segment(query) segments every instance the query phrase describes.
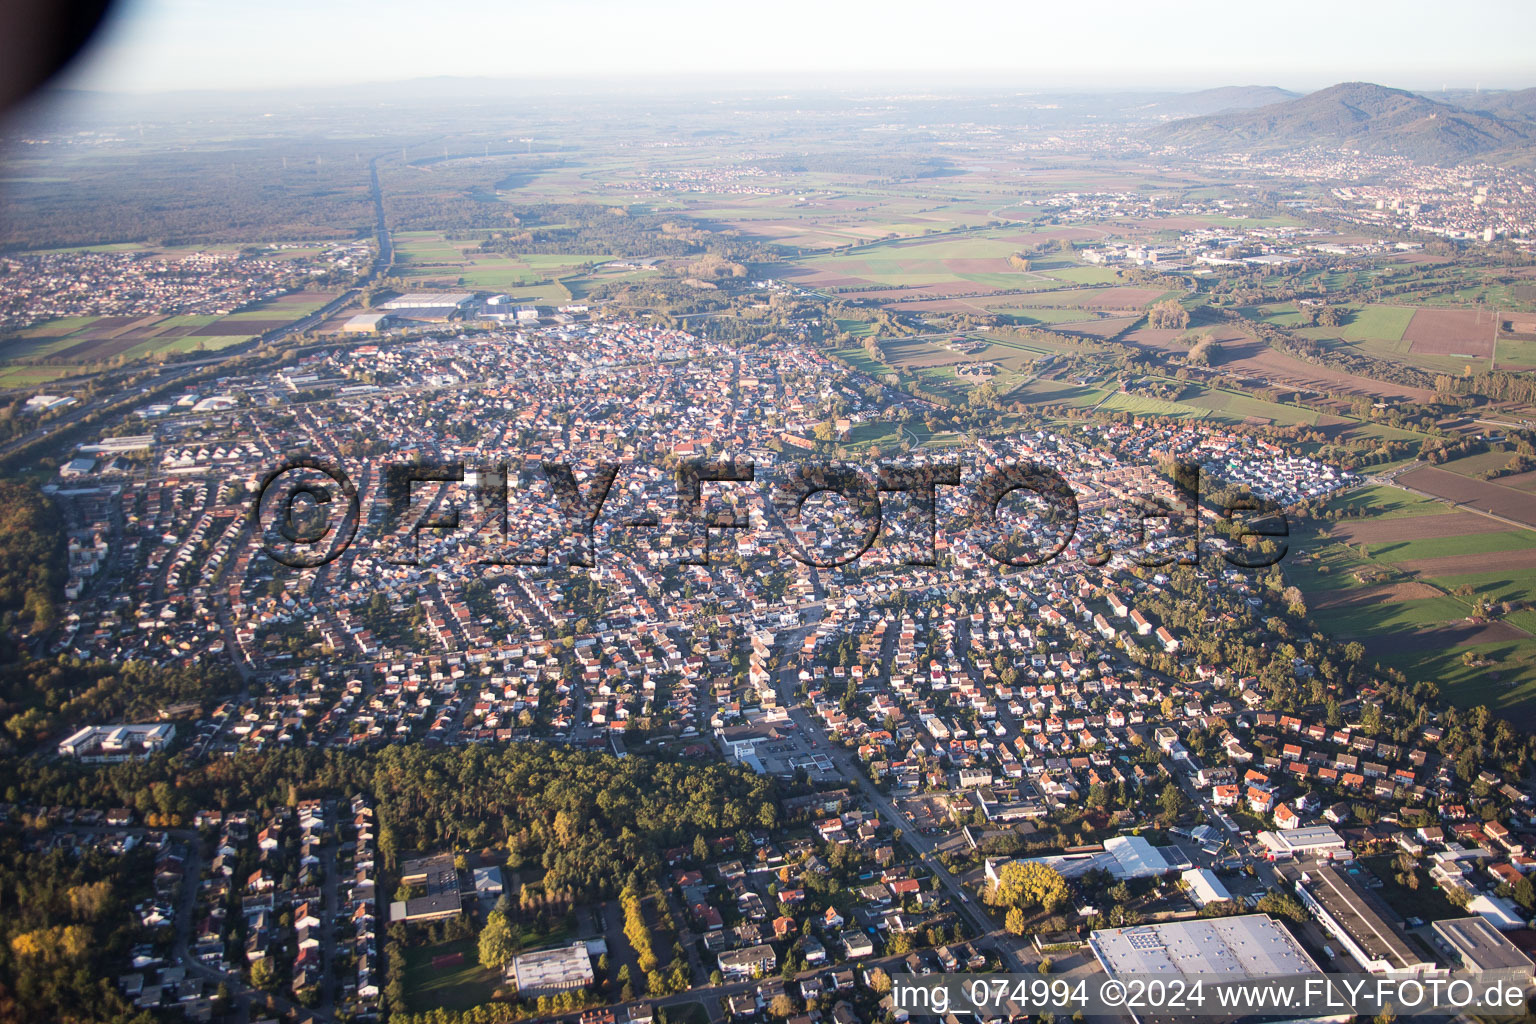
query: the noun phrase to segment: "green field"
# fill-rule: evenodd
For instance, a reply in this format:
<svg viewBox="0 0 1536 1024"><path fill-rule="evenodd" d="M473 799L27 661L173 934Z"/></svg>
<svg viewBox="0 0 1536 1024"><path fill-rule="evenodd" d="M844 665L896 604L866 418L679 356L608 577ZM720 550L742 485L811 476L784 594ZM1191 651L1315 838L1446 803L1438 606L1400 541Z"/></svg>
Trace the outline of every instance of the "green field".
<svg viewBox="0 0 1536 1024"><path fill-rule="evenodd" d="M833 355L853 366L857 371L876 378L892 372L892 368L883 362L873 360L861 346L836 350Z"/></svg>
<svg viewBox="0 0 1536 1024"><path fill-rule="evenodd" d="M1468 614L1468 606L1449 596L1428 598L1328 609L1324 614L1331 635L1341 639L1368 638L1391 633L1411 632L1416 629L1461 620Z"/></svg>
<svg viewBox="0 0 1536 1024"><path fill-rule="evenodd" d="M1317 424L1320 415L1314 410L1271 402L1238 392L1201 386L1179 398L1178 403L1209 411L1216 418L1239 423L1252 419L1261 419L1284 425L1303 424Z"/></svg>
<svg viewBox="0 0 1536 1024"><path fill-rule="evenodd" d="M1283 563L1286 580L1311 595L1348 590L1366 585L1415 582L1435 588L1438 594L1334 606L1314 611L1314 615L1336 638L1365 640L1372 650L1371 659L1404 672L1411 681L1432 680L1452 702L1463 707L1481 703L1519 713L1536 704L1536 637L1526 636L1487 642L1461 643L1426 649L1424 642L1404 644L1395 651L1390 638L1450 625L1465 630L1478 598L1491 602L1529 602L1536 593L1536 568L1515 567L1492 572L1428 577L1407 573L1400 564L1412 560L1527 550L1536 546L1536 531L1498 529L1367 545L1368 558L1358 545L1329 540L1325 535L1331 523L1322 519L1291 524L1291 556ZM1354 522L1441 515L1452 511L1446 504L1388 487L1376 486L1357 489L1331 502L1329 508L1357 510L1366 513ZM1512 627L1536 635L1536 611L1517 609L1503 618ZM1488 665L1467 665L1464 660L1468 653L1490 660ZM1469 594L1456 593L1464 586L1472 588Z"/></svg>
<svg viewBox="0 0 1536 1024"><path fill-rule="evenodd" d="M1531 709L1536 703L1536 647L1528 640L1485 644L1463 645L1440 651L1417 651L1378 657L1380 663L1403 670L1411 680L1423 679L1433 681L1445 697L1458 706L1468 707L1480 704L1506 711L1516 725L1527 728L1531 725ZM1491 666L1467 666L1463 659L1468 652L1493 661Z"/></svg>
<svg viewBox="0 0 1536 1024"><path fill-rule="evenodd" d="M1122 412L1137 415L1150 415L1172 417L1187 419L1202 419L1212 414L1209 410L1197 408L1191 405L1147 396L1115 392L1108 395L1098 407L1100 411Z"/></svg>
<svg viewBox="0 0 1536 1024"><path fill-rule="evenodd" d="M1327 508L1362 513L1373 519L1426 515L1444 514L1452 510L1445 502L1419 496L1395 487L1371 485L1354 489L1330 502Z"/></svg>
<svg viewBox="0 0 1536 1024"><path fill-rule="evenodd" d="M478 960L477 940L471 938L429 946L407 948L404 981L407 1002L412 1012L426 1012L439 1007L451 1010L462 1010L490 1002L501 980L499 971L481 967ZM464 963L458 967L434 968L432 962L434 957L460 952L464 957Z"/></svg>
<svg viewBox="0 0 1536 1024"><path fill-rule="evenodd" d="M860 339L874 335L876 331L875 325L869 321L846 319L837 319L835 323L839 331Z"/></svg>
<svg viewBox="0 0 1536 1024"><path fill-rule="evenodd" d="M1121 275L1116 271L1105 267L1087 266L1076 266L1065 269L1048 271L1048 276L1071 284L1110 284L1121 280Z"/></svg>
<svg viewBox="0 0 1536 1024"><path fill-rule="evenodd" d="M1522 368L1536 368L1536 341L1503 339L1497 341L1497 365L1499 369Z"/></svg>
<svg viewBox="0 0 1536 1024"><path fill-rule="evenodd" d="M1372 559L1393 563L1417 560L1518 550L1536 547L1536 532L1520 529L1504 531L1457 535L1421 540L1402 541L1369 545L1369 552Z"/></svg>
<svg viewBox="0 0 1536 1024"><path fill-rule="evenodd" d="M1042 405L1066 405L1089 409L1102 400L1108 392L1104 389L1051 380L1034 380L1012 391L1008 401Z"/></svg>
<svg viewBox="0 0 1536 1024"><path fill-rule="evenodd" d="M47 383L78 372L78 368L69 366L0 366L0 386L9 387L24 387Z"/></svg>
<svg viewBox="0 0 1536 1024"><path fill-rule="evenodd" d="M1393 342L1400 341L1412 318L1415 311L1412 307L1380 305L1365 305L1355 309L1348 323L1344 325L1343 337L1347 340L1359 340L1376 339Z"/></svg>

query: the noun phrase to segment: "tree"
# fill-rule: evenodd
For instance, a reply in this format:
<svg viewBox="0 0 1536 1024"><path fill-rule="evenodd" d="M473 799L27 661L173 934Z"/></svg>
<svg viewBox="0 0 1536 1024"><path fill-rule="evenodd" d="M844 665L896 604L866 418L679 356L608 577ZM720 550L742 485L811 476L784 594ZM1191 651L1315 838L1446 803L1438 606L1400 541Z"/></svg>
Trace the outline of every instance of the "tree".
<svg viewBox="0 0 1536 1024"><path fill-rule="evenodd" d="M787 1018L795 1014L798 1009L794 1000L787 993L780 993L769 1003L768 1010L770 1015L782 1019Z"/></svg>
<svg viewBox="0 0 1536 1024"><path fill-rule="evenodd" d="M1274 916L1285 918L1297 923L1303 923L1307 917L1305 908L1295 896L1280 892L1270 892L1259 899L1255 905L1256 910Z"/></svg>
<svg viewBox="0 0 1536 1024"><path fill-rule="evenodd" d="M515 935L505 915L493 911L488 915L486 924L480 934L478 942L479 961L482 967L496 969L500 968L510 961L515 953Z"/></svg>
<svg viewBox="0 0 1536 1024"><path fill-rule="evenodd" d="M1518 904L1528 910L1536 909L1536 887L1528 876L1523 876L1513 887L1513 897Z"/></svg>
<svg viewBox="0 0 1536 1024"><path fill-rule="evenodd" d="M1168 299L1154 305L1148 313L1148 326L1154 329L1181 330L1189 325L1189 312L1175 299Z"/></svg>
<svg viewBox="0 0 1536 1024"><path fill-rule="evenodd" d="M1037 906L1048 912L1053 912L1068 901L1069 891L1064 879L1059 872L1045 864L1023 861L1011 861L1000 868L998 881L988 893L988 901L995 905L1029 909Z"/></svg>
<svg viewBox="0 0 1536 1024"><path fill-rule="evenodd" d="M251 984L256 988L266 990L272 988L277 980L276 966L272 958L264 957L251 964Z"/></svg>
<svg viewBox="0 0 1536 1024"><path fill-rule="evenodd" d="M1165 820L1171 823L1178 820L1186 806L1186 798L1176 783L1169 781L1159 795L1159 801Z"/></svg>
<svg viewBox="0 0 1536 1024"><path fill-rule="evenodd" d="M1026 917L1023 911L1017 907L1009 907L1005 919L1005 927L1008 932L1017 936L1023 936L1027 929Z"/></svg>

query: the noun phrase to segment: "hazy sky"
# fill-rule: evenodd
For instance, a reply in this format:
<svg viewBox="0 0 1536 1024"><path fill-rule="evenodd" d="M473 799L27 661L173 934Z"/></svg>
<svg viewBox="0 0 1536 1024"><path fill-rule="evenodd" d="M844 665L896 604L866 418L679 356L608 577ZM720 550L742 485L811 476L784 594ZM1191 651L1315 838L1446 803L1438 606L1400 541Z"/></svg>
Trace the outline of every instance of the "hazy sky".
<svg viewBox="0 0 1536 1024"><path fill-rule="evenodd" d="M844 0L679 0L434 0L120 0L118 14L65 82L78 87L138 91L194 88L256 88L394 80L440 75L548 78L673 74L741 75L900 72L915 88L980 74L1014 85L1200 87L1223 84L1271 84L1302 90L1356 78L1411 88L1536 86L1536 3L1531 0L1304 0L1268 5L1242 0L924 2Z"/></svg>

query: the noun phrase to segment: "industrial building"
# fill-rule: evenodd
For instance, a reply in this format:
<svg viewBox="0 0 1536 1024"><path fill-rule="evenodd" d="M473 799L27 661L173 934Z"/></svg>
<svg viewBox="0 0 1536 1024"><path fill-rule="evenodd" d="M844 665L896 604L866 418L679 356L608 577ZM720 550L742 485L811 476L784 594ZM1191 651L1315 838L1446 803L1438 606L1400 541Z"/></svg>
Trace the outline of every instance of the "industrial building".
<svg viewBox="0 0 1536 1024"><path fill-rule="evenodd" d="M95 726L83 728L59 743L57 750L61 756L71 757L85 763L109 763L152 754L164 750L175 737L174 723L151 723L153 724Z"/></svg>
<svg viewBox="0 0 1536 1024"><path fill-rule="evenodd" d="M1142 836L1114 836L1104 842L1101 851L1032 858L1055 869L1068 878L1078 877L1094 870L1104 871L1120 880L1156 877L1190 866L1176 847L1155 847ZM987 869L989 880L995 880L990 862Z"/></svg>
<svg viewBox="0 0 1536 1024"><path fill-rule="evenodd" d="M1484 918L1475 916L1435 921L1432 926L1438 941L1463 970L1471 972L1504 971L1519 972L1528 984L1536 972L1536 966L1530 958Z"/></svg>
<svg viewBox="0 0 1536 1024"><path fill-rule="evenodd" d="M1296 887L1298 896L1324 927L1370 973L1419 975L1436 969L1436 964L1426 959L1409 944L1392 919L1394 915L1375 894L1356 886L1343 875L1326 865L1319 865L1304 872Z"/></svg>
<svg viewBox="0 0 1536 1024"><path fill-rule="evenodd" d="M520 998L533 999L587 986L594 981L591 955L585 942L578 941L569 946L523 954L514 958L506 973L507 979L515 983Z"/></svg>
<svg viewBox="0 0 1536 1024"><path fill-rule="evenodd" d="M1209 904L1232 900L1230 893L1211 870L1204 868L1193 868L1183 872L1182 879L1187 884L1190 897L1197 907L1203 907Z"/></svg>
<svg viewBox="0 0 1536 1024"><path fill-rule="evenodd" d="M421 292L404 294L379 304L379 308L390 314L391 322L428 322L447 321L466 314L475 303L475 295L469 292Z"/></svg>
<svg viewBox="0 0 1536 1024"><path fill-rule="evenodd" d="M364 313L353 316L343 323L341 330L345 333L377 334L389 324L389 315L385 313Z"/></svg>
<svg viewBox="0 0 1536 1024"><path fill-rule="evenodd" d="M1280 923L1263 914L1188 920L1093 931L1088 945L1112 980L1132 976L1217 982L1256 978L1286 978L1322 974L1319 966ZM1351 1019L1349 1013L1304 1018L1341 1024ZM1148 1019L1132 1014L1140 1024L1149 1024Z"/></svg>
<svg viewBox="0 0 1536 1024"><path fill-rule="evenodd" d="M1306 856L1326 858L1336 858L1348 855L1347 846L1343 838L1329 826L1312 826L1301 828L1260 832L1256 837L1265 848L1268 859L1272 861L1284 861Z"/></svg>
<svg viewBox="0 0 1536 1024"><path fill-rule="evenodd" d="M474 301L474 294L470 292L420 292L403 294L379 304L379 308L386 310L410 310L415 311L437 309L464 309Z"/></svg>

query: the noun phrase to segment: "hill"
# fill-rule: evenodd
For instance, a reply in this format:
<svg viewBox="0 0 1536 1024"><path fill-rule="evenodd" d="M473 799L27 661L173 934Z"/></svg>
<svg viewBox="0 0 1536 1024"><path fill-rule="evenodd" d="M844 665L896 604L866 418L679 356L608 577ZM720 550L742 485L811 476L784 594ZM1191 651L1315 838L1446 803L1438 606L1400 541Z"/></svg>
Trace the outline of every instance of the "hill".
<svg viewBox="0 0 1536 1024"><path fill-rule="evenodd" d="M1456 100L1457 105L1469 110L1505 119L1536 121L1536 87L1523 90L1491 93L1472 94Z"/></svg>
<svg viewBox="0 0 1536 1024"><path fill-rule="evenodd" d="M1252 152L1292 151L1315 146L1355 149L1380 156L1399 156L1430 164L1455 164L1466 159L1515 150L1536 139L1536 128L1522 121L1510 120L1441 103L1408 91L1357 82L1337 85L1298 98L1244 111L1227 112L1179 120L1151 129L1146 137L1155 144L1176 146L1195 152L1247 151Z"/></svg>
<svg viewBox="0 0 1536 1024"><path fill-rule="evenodd" d="M1250 109L1283 102L1297 98L1299 94L1273 86L1227 86L1162 97L1140 109L1144 113L1168 117L1188 117Z"/></svg>

